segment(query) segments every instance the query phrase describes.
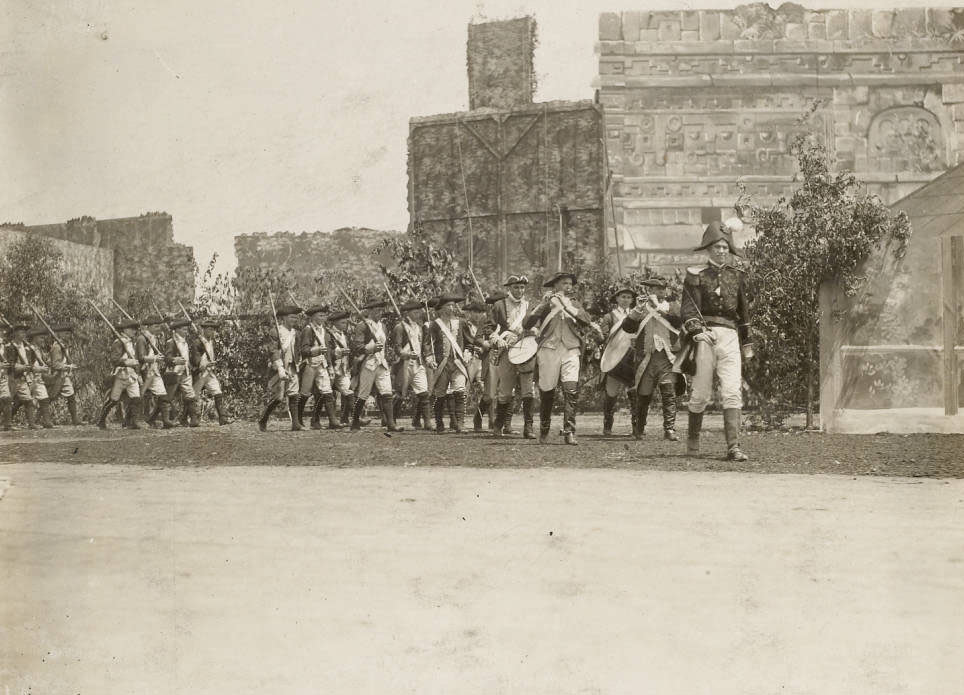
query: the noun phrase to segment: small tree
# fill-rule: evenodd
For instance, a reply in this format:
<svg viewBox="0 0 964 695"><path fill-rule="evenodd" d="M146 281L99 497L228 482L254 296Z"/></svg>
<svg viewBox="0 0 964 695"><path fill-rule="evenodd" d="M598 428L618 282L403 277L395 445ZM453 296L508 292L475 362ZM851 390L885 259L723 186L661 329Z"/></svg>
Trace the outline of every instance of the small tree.
<svg viewBox="0 0 964 695"><path fill-rule="evenodd" d="M853 295L864 281L860 268L869 255L886 241L893 239L895 256L903 256L911 232L909 221L904 213L893 214L876 196L868 195L852 174L831 172L826 148L811 134L801 134L792 141L789 152L797 157L800 183L791 195L768 207L748 201L747 210L757 235L745 248L753 313L756 358L747 365L747 379L760 397L772 404L792 405L805 404L808 429L813 426L813 405L818 396L819 338L819 288L824 281L837 281L848 295Z"/></svg>

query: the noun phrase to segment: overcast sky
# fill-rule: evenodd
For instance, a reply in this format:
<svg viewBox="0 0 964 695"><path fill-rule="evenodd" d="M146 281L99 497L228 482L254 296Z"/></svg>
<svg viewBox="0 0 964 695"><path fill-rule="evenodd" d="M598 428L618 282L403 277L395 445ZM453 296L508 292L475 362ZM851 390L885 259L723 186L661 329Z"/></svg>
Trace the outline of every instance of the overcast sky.
<svg viewBox="0 0 964 695"><path fill-rule="evenodd" d="M233 236L237 233L328 230L350 225L403 230L407 225L406 137L408 117L464 110L468 104L465 65L466 24L473 19L535 15L538 23L537 100L592 98L598 13L605 10L654 9L649 3L607 0L566 3L559 0L409 0L401 2L162 0L80 2L76 0L0 0L0 127L0 221L52 223L83 215L110 218L163 210L173 215L176 240L191 244L202 264L216 251L233 267ZM661 8L732 7L730 2L666 3ZM843 6L832 3L806 3L811 7Z"/></svg>

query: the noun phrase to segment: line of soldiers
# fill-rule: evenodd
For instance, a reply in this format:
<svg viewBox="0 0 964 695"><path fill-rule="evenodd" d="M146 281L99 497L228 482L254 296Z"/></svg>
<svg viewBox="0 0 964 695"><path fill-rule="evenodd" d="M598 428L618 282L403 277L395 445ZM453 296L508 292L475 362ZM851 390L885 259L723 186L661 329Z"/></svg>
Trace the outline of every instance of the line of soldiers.
<svg viewBox="0 0 964 695"><path fill-rule="evenodd" d="M561 396L563 419L561 433L566 444L575 445L580 371L585 358L586 332L593 330L601 336L600 367L604 392L603 435L611 436L618 397L624 391L629 402L634 436L642 439L652 399L658 390L662 406L664 438L675 442L677 401L691 376L686 452L698 455L703 413L712 396L714 375L720 379L728 459L747 460L739 446L742 360L752 356L744 272L727 261L736 251L730 230L716 222L706 227L700 249L709 253L708 263L687 269L680 304L670 306L665 282L657 278L644 281L647 291L642 297L631 287L621 287L611 295L612 308L597 324L571 295L576 276L560 271L547 281L540 301L527 298L528 278L509 276L502 291L479 303L465 304L465 297L447 294L428 300L390 303L399 316L390 330L385 318L388 302L377 300L345 312L324 305L280 307L276 312L277 328L265 345L266 404L257 422L264 432L275 409L287 408L292 430L305 430L304 416L309 400L314 398L310 429L320 429L323 415L330 429L358 430L371 423L364 416L369 398L375 401L382 425L391 433L405 429L398 422L403 400L413 398L412 428L462 433L469 400L474 401L473 430L482 433L483 415L488 414L489 428L496 437L516 434L511 421L516 402L521 402L523 439L535 439L535 398L539 399L538 441L548 443L557 393ZM130 320L117 324L109 356L112 377L97 425L104 429L111 410L125 401L125 426L138 430L142 413L150 425L170 429L172 398L182 400L181 425L198 426L198 399L204 391L212 397L220 425L229 423L217 374L217 319L205 319L190 337L191 319L169 321L159 316L142 321ZM0 382L3 427L8 430L13 412L23 406L29 427L35 427L35 403L42 427L51 427L50 398L65 398L72 423L78 424L69 353L61 338L71 326L32 329L21 321L10 327L10 342L4 346ZM161 345L152 329L167 322L172 335Z"/></svg>

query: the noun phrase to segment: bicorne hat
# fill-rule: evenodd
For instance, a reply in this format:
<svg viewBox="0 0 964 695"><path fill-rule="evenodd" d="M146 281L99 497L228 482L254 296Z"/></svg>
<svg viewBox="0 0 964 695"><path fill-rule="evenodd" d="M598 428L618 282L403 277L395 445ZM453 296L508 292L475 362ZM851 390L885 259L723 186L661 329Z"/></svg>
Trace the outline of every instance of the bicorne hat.
<svg viewBox="0 0 964 695"><path fill-rule="evenodd" d="M694 251L699 251L704 250L721 240L725 240L731 253L735 255L742 255L735 245L731 231L727 228L719 221L714 221L709 223L704 231L701 243Z"/></svg>

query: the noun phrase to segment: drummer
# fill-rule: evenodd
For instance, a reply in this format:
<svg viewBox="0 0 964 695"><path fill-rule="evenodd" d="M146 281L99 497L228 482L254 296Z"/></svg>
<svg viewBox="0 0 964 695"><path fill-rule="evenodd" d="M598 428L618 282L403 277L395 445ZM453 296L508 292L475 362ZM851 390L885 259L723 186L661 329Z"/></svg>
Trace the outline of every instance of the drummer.
<svg viewBox="0 0 964 695"><path fill-rule="evenodd" d="M669 292L665 280L655 277L642 281L652 292L647 296L638 298L634 307L622 323L622 330L635 336L635 360L634 369L637 412L634 433L637 439L642 438L653 393L658 388L662 404L664 440L678 441L675 425L678 397L686 387L682 375L672 371L681 322L677 304L675 311L668 302Z"/></svg>
<svg viewBox="0 0 964 695"><path fill-rule="evenodd" d="M492 318L494 326L491 354L492 365L495 369L496 387L496 418L492 429L494 437L501 437L505 434L516 434L511 428L511 420L515 396L521 399L524 424L522 436L526 439L535 439L533 424L534 376L537 327L527 330L523 328L523 320L533 307L525 295L529 280L525 275L510 275L504 283L508 295L492 304ZM515 356L510 360L507 351L523 338L529 338L514 351Z"/></svg>
<svg viewBox="0 0 964 695"><path fill-rule="evenodd" d="M636 393L634 387L634 352L632 336L620 331L621 325L638 298L636 293L631 287L620 287L611 295L610 300L615 306L600 319L599 324L606 338L606 342L600 367L606 370L604 381L605 393L603 403L603 436L611 436L619 393L625 391L630 407L633 434L637 435L637 424Z"/></svg>

